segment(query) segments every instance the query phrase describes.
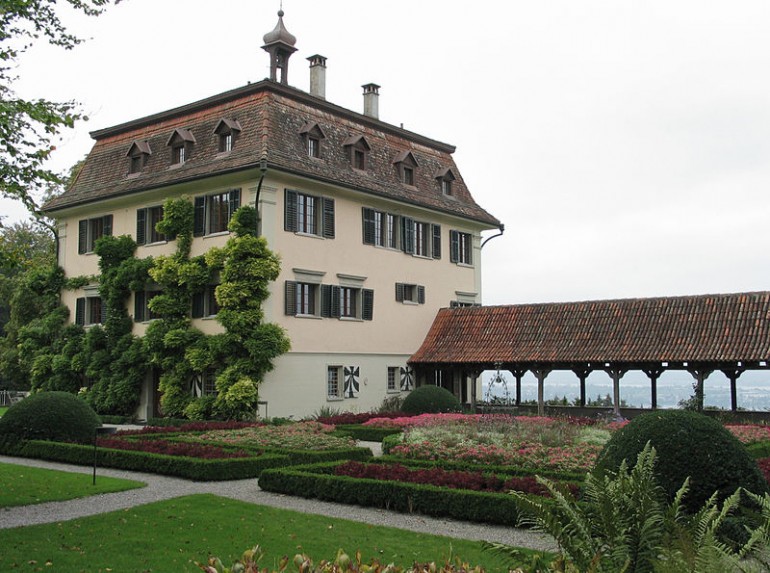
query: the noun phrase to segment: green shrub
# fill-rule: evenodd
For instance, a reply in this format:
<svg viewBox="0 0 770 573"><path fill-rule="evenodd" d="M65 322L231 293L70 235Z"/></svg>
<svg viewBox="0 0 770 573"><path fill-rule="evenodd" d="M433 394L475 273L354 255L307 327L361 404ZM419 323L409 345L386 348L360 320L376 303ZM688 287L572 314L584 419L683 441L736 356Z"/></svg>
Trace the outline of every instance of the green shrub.
<svg viewBox="0 0 770 573"><path fill-rule="evenodd" d="M382 428L366 426L358 424L342 424L336 426L336 434L348 436L360 441L382 442L385 437L395 434L401 434L402 430L399 428Z"/></svg>
<svg viewBox="0 0 770 573"><path fill-rule="evenodd" d="M215 418L215 407L216 397L211 395L204 396L192 399L184 409L185 416L191 420L200 421L210 420Z"/></svg>
<svg viewBox="0 0 770 573"><path fill-rule="evenodd" d="M399 432L398 434L393 434L386 436L382 439L382 448L383 454L389 454L392 448L403 443L403 432Z"/></svg>
<svg viewBox="0 0 770 573"><path fill-rule="evenodd" d="M605 446L597 461L597 468L601 471L617 471L624 459L632 467L648 442L656 449L658 461L656 471L659 482L671 501L686 479L690 477L690 488L684 503L689 510L695 511L703 506L714 492L718 492L718 500L724 500L740 486L759 495L768 491L768 485L751 456L743 445L719 422L699 413L681 410L662 410L644 414L634 419L623 428L617 431Z"/></svg>
<svg viewBox="0 0 770 573"><path fill-rule="evenodd" d="M417 415L427 413L461 412L461 406L459 400L450 392L442 387L431 385L421 386L412 391L404 400L401 409L402 412Z"/></svg>
<svg viewBox="0 0 770 573"><path fill-rule="evenodd" d="M6 439L29 440L38 439L62 442L89 443L93 442L95 430L103 424L98 416L85 401L68 392L53 391L34 394L12 406L0 420L0 435Z"/></svg>

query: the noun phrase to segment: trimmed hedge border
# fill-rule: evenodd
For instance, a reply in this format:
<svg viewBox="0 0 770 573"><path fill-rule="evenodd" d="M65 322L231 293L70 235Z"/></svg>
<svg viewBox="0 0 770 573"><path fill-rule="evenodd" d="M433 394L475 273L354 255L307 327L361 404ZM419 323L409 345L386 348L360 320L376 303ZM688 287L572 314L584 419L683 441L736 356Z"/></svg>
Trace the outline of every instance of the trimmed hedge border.
<svg viewBox="0 0 770 573"><path fill-rule="evenodd" d="M403 429L395 428L383 428L366 426L359 424L344 424L336 426L335 433L338 434L351 437L354 439L361 441L382 442L385 437L392 435L401 433Z"/></svg>
<svg viewBox="0 0 770 573"><path fill-rule="evenodd" d="M97 448L97 466L174 476L197 481L218 481L244 479L258 477L262 471L268 468L280 467L289 462L289 456L270 453L248 458L204 459L156 454L136 451ZM82 465L92 465L94 461L94 450L93 446L35 440L30 440L12 447L1 448L5 454Z"/></svg>
<svg viewBox="0 0 770 573"><path fill-rule="evenodd" d="M135 417L131 416L103 415L99 415L100 418L103 424L116 425L135 424L136 422Z"/></svg>
<svg viewBox="0 0 770 573"><path fill-rule="evenodd" d="M259 487L265 491L335 502L387 509L407 513L417 513L438 517L447 517L460 520L511 526L517 525L518 515L513 496L508 494L444 488L428 485L330 475L334 468L339 462L330 463L267 469L259 477Z"/></svg>
<svg viewBox="0 0 770 573"><path fill-rule="evenodd" d="M755 459L759 459L763 458L770 457L770 441L761 441L759 442L752 443L745 446L750 455Z"/></svg>

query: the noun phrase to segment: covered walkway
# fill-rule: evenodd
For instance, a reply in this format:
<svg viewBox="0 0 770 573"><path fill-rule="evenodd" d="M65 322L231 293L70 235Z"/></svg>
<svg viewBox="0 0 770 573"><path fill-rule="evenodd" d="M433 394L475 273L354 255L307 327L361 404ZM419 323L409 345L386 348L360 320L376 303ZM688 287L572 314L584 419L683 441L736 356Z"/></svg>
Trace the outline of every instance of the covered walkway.
<svg viewBox="0 0 770 573"><path fill-rule="evenodd" d="M671 370L685 370L694 377L697 408L703 410L704 382L715 371L722 371L730 382L732 411L737 410L737 381L744 371L770 369L770 292L635 299L440 309L420 349L409 359L418 384L438 383L452 390L465 402L475 407L477 399L475 381L483 370L508 370L516 380L516 406L521 402L521 379L530 370L538 381L538 412L544 413L544 382L549 373L558 370L574 371L580 385L580 405L586 405L586 379L593 371L605 371L613 381L613 411L620 415L620 382L629 370L642 371L649 377L652 409L657 408L657 382L662 373Z"/></svg>

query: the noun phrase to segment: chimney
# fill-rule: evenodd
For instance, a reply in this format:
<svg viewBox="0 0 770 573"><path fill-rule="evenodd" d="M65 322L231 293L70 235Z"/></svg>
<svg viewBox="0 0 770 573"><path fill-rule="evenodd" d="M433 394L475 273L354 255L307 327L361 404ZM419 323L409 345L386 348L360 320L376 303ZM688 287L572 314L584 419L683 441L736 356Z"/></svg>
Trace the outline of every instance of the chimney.
<svg viewBox="0 0 770 573"><path fill-rule="evenodd" d="M364 115L371 117L375 119L379 119L378 106L378 101L379 95L378 91L380 87L379 85L372 83L361 86L363 87L364 103Z"/></svg>
<svg viewBox="0 0 770 573"><path fill-rule="evenodd" d="M310 63L310 95L324 99L325 99L326 64L327 58L320 55L314 55L307 58Z"/></svg>

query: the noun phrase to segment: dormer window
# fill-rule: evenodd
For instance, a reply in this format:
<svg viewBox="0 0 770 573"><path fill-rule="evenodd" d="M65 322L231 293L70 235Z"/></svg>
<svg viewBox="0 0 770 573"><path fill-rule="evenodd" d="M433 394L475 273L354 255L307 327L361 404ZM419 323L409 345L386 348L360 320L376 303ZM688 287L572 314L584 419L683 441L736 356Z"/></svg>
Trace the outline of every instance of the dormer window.
<svg viewBox="0 0 770 573"><path fill-rule="evenodd" d="M448 196L453 196L453 181L456 179L451 169L445 169L438 172L435 177L439 184L440 189L443 195Z"/></svg>
<svg viewBox="0 0 770 573"><path fill-rule="evenodd" d="M415 185L416 168L418 167L417 161L411 151L406 151L399 154L394 161L394 165L396 166L397 175L400 181L405 184L411 186Z"/></svg>
<svg viewBox="0 0 770 573"><path fill-rule="evenodd" d="M196 141L191 131L183 128L177 128L172 134L167 143L168 146L171 147L171 161L172 165L180 165L189 160L192 149Z"/></svg>
<svg viewBox="0 0 770 573"><path fill-rule="evenodd" d="M126 154L129 162L128 167L129 174L138 174L143 170L151 154L151 150L148 141L134 141Z"/></svg>
<svg viewBox="0 0 770 573"><path fill-rule="evenodd" d="M359 135L360 136L350 136L343 144L349 155L350 161L353 168L360 170L366 170L367 166L368 154L370 150L370 147L364 137Z"/></svg>
<svg viewBox="0 0 770 573"><path fill-rule="evenodd" d="M322 140L325 139L325 135L317 123L313 122L307 122L299 132L304 141L306 152L309 157L316 158L321 158L322 154L321 145Z"/></svg>
<svg viewBox="0 0 770 573"><path fill-rule="evenodd" d="M222 118L213 132L218 136L218 149L220 153L227 153L232 151L237 137L241 131L240 123L234 119Z"/></svg>

